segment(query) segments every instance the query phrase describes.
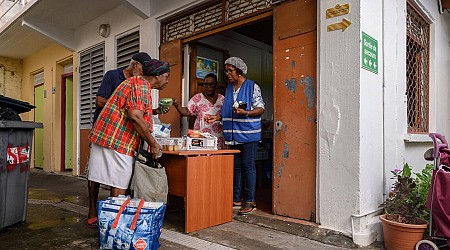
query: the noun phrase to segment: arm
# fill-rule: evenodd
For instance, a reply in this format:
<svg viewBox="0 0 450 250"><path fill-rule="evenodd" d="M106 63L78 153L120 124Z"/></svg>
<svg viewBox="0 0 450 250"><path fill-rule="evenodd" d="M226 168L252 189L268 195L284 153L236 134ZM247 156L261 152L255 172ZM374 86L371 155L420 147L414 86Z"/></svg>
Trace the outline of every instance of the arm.
<svg viewBox="0 0 450 250"><path fill-rule="evenodd" d="M105 105L108 99L101 96L96 96L96 107L101 108L103 108Z"/></svg>
<svg viewBox="0 0 450 250"><path fill-rule="evenodd" d="M140 110L127 110L127 114L135 129L142 138L149 144L151 148L151 152L155 158L158 154L161 149L161 146L159 145L151 134L150 130L143 116L144 112Z"/></svg>
<svg viewBox="0 0 450 250"><path fill-rule="evenodd" d="M235 113L240 115L247 116L251 117L258 116L264 113L264 109L260 107L257 107L252 110L247 111L247 110L237 108L236 110L235 108Z"/></svg>
<svg viewBox="0 0 450 250"><path fill-rule="evenodd" d="M152 109L152 113L153 115L166 114L169 110L169 108L165 108L167 109L160 107L159 107L155 109Z"/></svg>
<svg viewBox="0 0 450 250"><path fill-rule="evenodd" d="M176 99L173 99L173 105L182 116L191 116L191 113L187 107L181 107Z"/></svg>
<svg viewBox="0 0 450 250"><path fill-rule="evenodd" d="M113 71L107 71L102 80L102 82L96 94L96 99L95 106L99 108L103 108L105 105L107 101L114 91L113 82L115 81L113 76Z"/></svg>

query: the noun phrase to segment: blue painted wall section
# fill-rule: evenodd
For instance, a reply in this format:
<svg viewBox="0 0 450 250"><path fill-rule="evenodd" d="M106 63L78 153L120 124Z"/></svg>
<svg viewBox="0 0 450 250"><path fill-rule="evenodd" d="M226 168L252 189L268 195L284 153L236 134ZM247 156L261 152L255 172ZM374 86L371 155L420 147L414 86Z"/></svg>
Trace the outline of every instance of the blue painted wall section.
<svg viewBox="0 0 450 250"><path fill-rule="evenodd" d="M297 79L295 78L291 78L290 80L288 79L285 80L285 85L287 89L294 92L295 94L297 90Z"/></svg>
<svg viewBox="0 0 450 250"><path fill-rule="evenodd" d="M283 158L285 158L285 159L289 157L289 145L286 143L284 143Z"/></svg>
<svg viewBox="0 0 450 250"><path fill-rule="evenodd" d="M314 108L315 104L316 96L316 91L314 87L314 79L310 76L306 76L306 77L302 79L301 78L300 85L304 85L304 87L303 91L306 97L308 104L308 109L310 109Z"/></svg>

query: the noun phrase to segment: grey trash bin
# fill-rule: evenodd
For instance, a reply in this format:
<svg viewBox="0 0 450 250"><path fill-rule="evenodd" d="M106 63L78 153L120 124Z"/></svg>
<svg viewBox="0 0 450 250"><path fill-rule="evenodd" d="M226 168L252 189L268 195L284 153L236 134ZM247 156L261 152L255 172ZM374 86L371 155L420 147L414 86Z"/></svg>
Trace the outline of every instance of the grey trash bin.
<svg viewBox="0 0 450 250"><path fill-rule="evenodd" d="M33 140L33 132L35 128L43 128L42 123L15 121L0 121L0 229L12 225L16 223L25 221L27 211L28 189L28 180L30 172L30 164Z"/></svg>

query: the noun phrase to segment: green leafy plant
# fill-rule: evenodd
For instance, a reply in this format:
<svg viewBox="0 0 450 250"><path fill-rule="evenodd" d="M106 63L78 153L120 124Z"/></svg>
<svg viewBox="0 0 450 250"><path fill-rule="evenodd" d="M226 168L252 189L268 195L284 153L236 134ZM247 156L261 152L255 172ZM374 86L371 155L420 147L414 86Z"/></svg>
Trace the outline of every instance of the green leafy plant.
<svg viewBox="0 0 450 250"><path fill-rule="evenodd" d="M391 179L395 179L392 189L386 200L382 205L384 207L387 219L390 220L402 223L411 224L422 224L429 219L429 211L425 204L430 186L433 164L427 164L425 168L419 173L414 173L415 177L412 176L410 165L405 164L402 170L396 169L390 172L394 175Z"/></svg>

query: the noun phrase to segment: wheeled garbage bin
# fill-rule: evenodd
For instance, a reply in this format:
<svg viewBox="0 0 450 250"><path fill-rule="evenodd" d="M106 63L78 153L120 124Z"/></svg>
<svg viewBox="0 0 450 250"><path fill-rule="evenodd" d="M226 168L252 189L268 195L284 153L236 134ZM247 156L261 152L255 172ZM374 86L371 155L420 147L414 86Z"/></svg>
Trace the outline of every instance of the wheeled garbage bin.
<svg viewBox="0 0 450 250"><path fill-rule="evenodd" d="M35 128L43 128L42 123L15 121L0 121L0 229L12 225L16 223L25 221L27 212L28 188L28 180L30 172L30 163L33 141L33 132Z"/></svg>

